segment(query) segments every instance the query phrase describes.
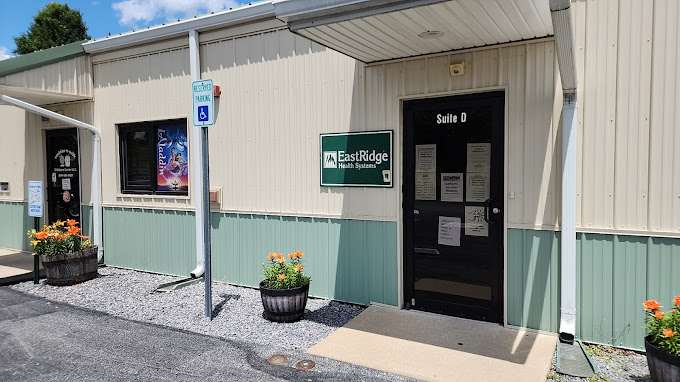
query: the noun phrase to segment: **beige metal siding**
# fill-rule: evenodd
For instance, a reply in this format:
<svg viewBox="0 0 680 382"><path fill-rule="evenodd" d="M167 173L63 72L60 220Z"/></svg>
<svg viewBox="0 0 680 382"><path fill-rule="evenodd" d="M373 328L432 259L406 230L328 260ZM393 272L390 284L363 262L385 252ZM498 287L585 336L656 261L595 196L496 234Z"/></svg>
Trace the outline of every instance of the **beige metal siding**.
<svg viewBox="0 0 680 382"><path fill-rule="evenodd" d="M26 121L26 114L23 110L10 106L0 105L0 118L3 137L0 141L0 182L9 182L9 192L0 192L0 201L23 201L24 197L24 171L30 160L26 155L25 148L27 140Z"/></svg>
<svg viewBox="0 0 680 382"><path fill-rule="evenodd" d="M22 87L27 89L85 97L92 97L92 79L91 62L89 56L81 56L32 69L8 75L4 77L0 77L0 85Z"/></svg>
<svg viewBox="0 0 680 382"><path fill-rule="evenodd" d="M556 226L559 203L559 143L556 124L561 105L560 97L555 87L555 55L553 41L548 41L514 46L488 49L459 54L453 54L371 66L366 69L367 126L373 129L394 129L396 146L395 163L400 167L402 141L400 112L400 100L405 97L422 97L500 87L505 88L507 96L506 137L507 141L506 186L508 197L506 209L510 226L535 228ZM465 62L466 71L463 76L451 77L449 73L449 63ZM389 200L397 214L400 210L398 200ZM395 175L395 184L400 184L402 176Z"/></svg>
<svg viewBox="0 0 680 382"><path fill-rule="evenodd" d="M680 105L678 59L680 39L677 19L680 14L680 4L674 0L581 0L574 2L576 25L577 63L580 84L579 101L579 145L578 226L584 230L663 234L680 234L680 177L678 173L680 158L677 148L680 143L680 135L676 131Z"/></svg>

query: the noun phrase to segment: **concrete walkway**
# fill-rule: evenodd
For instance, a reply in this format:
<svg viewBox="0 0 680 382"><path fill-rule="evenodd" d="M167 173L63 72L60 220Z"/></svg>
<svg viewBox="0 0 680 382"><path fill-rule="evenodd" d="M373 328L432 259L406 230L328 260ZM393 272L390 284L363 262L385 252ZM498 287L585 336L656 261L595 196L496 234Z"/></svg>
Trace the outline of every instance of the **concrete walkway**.
<svg viewBox="0 0 680 382"><path fill-rule="evenodd" d="M408 311L385 307L371 306L358 316L309 350L313 354L426 381L466 381L544 382L550 368L557 340L554 336L514 330L493 324L414 311Z"/></svg>
<svg viewBox="0 0 680 382"><path fill-rule="evenodd" d="M34 297L6 288L0 288L0 381L231 381L374 381L383 382L406 379L343 363L302 354L288 353L289 363L283 366L270 365L261 355L263 351L248 343L226 340L150 324L131 321ZM289 366L305 358L311 358L317 366L310 371L300 371ZM273 345L277 338L272 338Z"/></svg>
<svg viewBox="0 0 680 382"><path fill-rule="evenodd" d="M32 253L12 249L0 248L0 286L11 284L32 279L33 265L33 257Z"/></svg>

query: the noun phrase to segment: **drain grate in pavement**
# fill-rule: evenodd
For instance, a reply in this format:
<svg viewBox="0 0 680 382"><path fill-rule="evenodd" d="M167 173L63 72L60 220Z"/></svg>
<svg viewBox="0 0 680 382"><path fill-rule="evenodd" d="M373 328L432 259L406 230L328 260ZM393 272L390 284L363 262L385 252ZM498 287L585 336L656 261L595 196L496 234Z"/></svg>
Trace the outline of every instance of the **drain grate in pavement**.
<svg viewBox="0 0 680 382"><path fill-rule="evenodd" d="M267 359L267 362L272 365L279 365L277 366L283 365L287 365L288 363L288 358L286 355L280 354L274 354Z"/></svg>
<svg viewBox="0 0 680 382"><path fill-rule="evenodd" d="M315 362L311 360L300 360L302 361L298 361L295 365L295 368L299 370L303 370L305 371L310 370L315 367Z"/></svg>

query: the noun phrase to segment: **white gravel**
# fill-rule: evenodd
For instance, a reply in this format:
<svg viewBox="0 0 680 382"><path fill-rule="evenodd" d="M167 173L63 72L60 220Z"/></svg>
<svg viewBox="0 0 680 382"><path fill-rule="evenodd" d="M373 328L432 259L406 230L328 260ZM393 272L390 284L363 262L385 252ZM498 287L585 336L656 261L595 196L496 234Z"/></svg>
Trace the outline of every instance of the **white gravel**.
<svg viewBox="0 0 680 382"><path fill-rule="evenodd" d="M178 279L174 277L106 267L98 269L100 276L93 280L69 287L54 287L41 283L37 285L27 282L11 286L17 290L48 299L102 312L132 320L152 323L248 343L271 346L284 350L305 350L319 341L360 313L364 307L321 299L309 299L307 306L308 311L300 322L285 324L273 323L262 318L262 306L258 290L219 283L213 283L213 302L215 309L213 321L203 319L203 294L204 286L202 282L168 293L152 293L158 285Z"/></svg>
<svg viewBox="0 0 680 382"><path fill-rule="evenodd" d="M547 382L651 382L648 369L645 355L638 352L602 345L584 344L586 351L590 357L596 369L596 375L589 379L573 377L559 374L555 371L553 362L553 368L548 377Z"/></svg>

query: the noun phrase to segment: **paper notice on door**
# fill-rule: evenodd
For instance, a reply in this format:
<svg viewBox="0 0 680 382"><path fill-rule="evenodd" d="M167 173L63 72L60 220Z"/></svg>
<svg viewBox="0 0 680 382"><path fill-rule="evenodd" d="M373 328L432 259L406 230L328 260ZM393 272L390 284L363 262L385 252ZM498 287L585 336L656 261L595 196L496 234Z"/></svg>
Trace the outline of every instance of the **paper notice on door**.
<svg viewBox="0 0 680 382"><path fill-rule="evenodd" d="M484 173L466 173L466 187L467 191L466 196L466 202L486 202L489 198L489 179L488 172Z"/></svg>
<svg viewBox="0 0 680 382"><path fill-rule="evenodd" d="M65 191L71 190L71 182L70 178L62 178L61 180L62 186L62 190Z"/></svg>
<svg viewBox="0 0 680 382"><path fill-rule="evenodd" d="M438 235L438 245L456 246L460 246L461 224L461 218L457 217L453 217L439 216Z"/></svg>
<svg viewBox="0 0 680 382"><path fill-rule="evenodd" d="M484 212L485 214L485 208L480 206L465 206L465 226L464 230L466 236L479 236L488 237L488 224L485 219Z"/></svg>
<svg viewBox="0 0 680 382"><path fill-rule="evenodd" d="M463 202L463 173L441 173L441 201L448 202Z"/></svg>
<svg viewBox="0 0 680 382"><path fill-rule="evenodd" d="M416 153L416 157L415 172L429 172L436 173L436 144L425 144L423 145L416 145L415 148Z"/></svg>
<svg viewBox="0 0 680 382"><path fill-rule="evenodd" d="M477 172L488 173L490 168L490 157L491 143L467 143L467 172Z"/></svg>
<svg viewBox="0 0 680 382"><path fill-rule="evenodd" d="M415 172L415 200L436 200L436 173L432 172Z"/></svg>

